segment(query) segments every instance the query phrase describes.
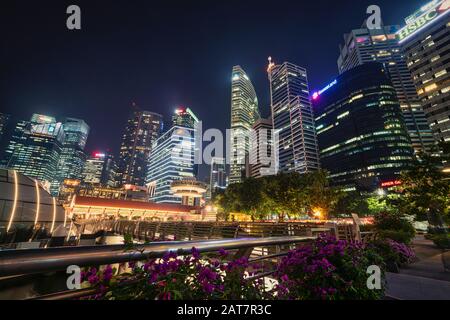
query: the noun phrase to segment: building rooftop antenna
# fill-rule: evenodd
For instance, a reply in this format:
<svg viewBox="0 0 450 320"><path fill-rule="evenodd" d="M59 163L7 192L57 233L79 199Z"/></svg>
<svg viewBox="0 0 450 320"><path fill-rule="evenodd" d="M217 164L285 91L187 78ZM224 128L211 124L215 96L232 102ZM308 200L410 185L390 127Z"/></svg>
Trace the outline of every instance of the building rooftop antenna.
<svg viewBox="0 0 450 320"><path fill-rule="evenodd" d="M268 73L270 73L270 72L273 68L275 65L276 64L272 61L272 57L270 56L269 55L268 60L269 64L267 70Z"/></svg>

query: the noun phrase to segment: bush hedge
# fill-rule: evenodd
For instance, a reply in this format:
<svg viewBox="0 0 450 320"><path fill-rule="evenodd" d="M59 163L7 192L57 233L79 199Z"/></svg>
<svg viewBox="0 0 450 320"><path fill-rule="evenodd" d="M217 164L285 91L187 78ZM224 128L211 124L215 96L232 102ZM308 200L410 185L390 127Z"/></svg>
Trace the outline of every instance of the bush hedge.
<svg viewBox="0 0 450 320"><path fill-rule="evenodd" d="M407 220L398 214L383 212L376 215L375 218L374 224L380 238L383 239L390 239L401 243L410 244L415 235L415 229L412 223Z"/></svg>

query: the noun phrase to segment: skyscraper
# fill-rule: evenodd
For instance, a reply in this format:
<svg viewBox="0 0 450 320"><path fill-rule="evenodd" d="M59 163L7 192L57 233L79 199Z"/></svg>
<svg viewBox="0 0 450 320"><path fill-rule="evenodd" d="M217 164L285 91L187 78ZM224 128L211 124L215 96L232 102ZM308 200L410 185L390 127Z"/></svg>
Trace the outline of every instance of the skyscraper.
<svg viewBox="0 0 450 320"><path fill-rule="evenodd" d="M144 186L148 167L148 160L151 153L152 145L161 134L163 127L163 119L162 115L156 113L145 111L134 111L128 121L122 139L119 163L120 183L140 186Z"/></svg>
<svg viewBox="0 0 450 320"><path fill-rule="evenodd" d="M200 120L198 118L190 108L180 107L175 110L175 113L172 118L172 126L176 126L183 127L191 129L194 129L194 137L201 137L201 127L199 127ZM195 152L200 152L201 145L197 138L195 141ZM197 163L194 167L194 176L197 177L199 172L199 166Z"/></svg>
<svg viewBox="0 0 450 320"><path fill-rule="evenodd" d="M109 153L99 152L95 152L87 159L82 175L82 181L86 184L99 185L105 187L116 187L117 181L116 177L117 173L117 169L116 164L114 160L114 156Z"/></svg>
<svg viewBox="0 0 450 320"><path fill-rule="evenodd" d="M173 126L158 139L154 142L149 161L149 168L146 181L151 194L151 200L157 203L180 203L181 198L174 195L171 190L172 182L187 179L194 179L194 154L195 150L194 129L177 126Z"/></svg>
<svg viewBox="0 0 450 320"><path fill-rule="evenodd" d="M6 151L5 163L8 168L14 169L31 178L34 178L40 181L50 188L50 184L56 182L58 177L57 170L65 136L62 123L56 122L55 118L34 113L30 121L19 121L17 124L10 142Z"/></svg>
<svg viewBox="0 0 450 320"><path fill-rule="evenodd" d="M306 69L288 62L276 66L269 57L269 65L268 72L270 84L271 102L271 110L274 133L274 144L277 154L278 171L285 172L293 172L304 173L320 169L319 159L313 113L309 96L309 89Z"/></svg>
<svg viewBox="0 0 450 320"><path fill-rule="evenodd" d="M258 100L253 86L248 76L240 66L234 66L232 70L231 103L231 131L229 148L230 166L229 184L241 182L245 173L245 159L248 154L250 145L249 142L249 136L252 126L260 117L258 106Z"/></svg>
<svg viewBox="0 0 450 320"><path fill-rule="evenodd" d="M211 200L217 190L225 190L227 186L226 165L224 158L213 157L211 161L210 170L209 189L208 187L207 198Z"/></svg>
<svg viewBox="0 0 450 320"><path fill-rule="evenodd" d="M185 127L194 129L195 125L200 121L190 108L180 107L178 108L177 108L174 115L173 116L172 121L172 125Z"/></svg>
<svg viewBox="0 0 450 320"><path fill-rule="evenodd" d="M83 120L72 118L67 118L63 124L63 128L65 137L58 165L58 182L60 183L64 181L64 179L74 179L81 180L83 168L86 160L86 155L84 151L89 133L90 128Z"/></svg>
<svg viewBox="0 0 450 320"><path fill-rule="evenodd" d="M399 29L399 26L383 26L379 29L369 29L365 27L353 30L344 36L344 44L340 46L340 55L338 59L338 64L339 72L342 73L362 64L370 62L378 62L385 63L389 71L389 74L397 94L411 141L413 147L416 153L430 151L435 143L433 135L424 113L412 79L411 74L407 66L405 57L397 40L396 33Z"/></svg>
<svg viewBox="0 0 450 320"><path fill-rule="evenodd" d="M275 161L276 156L273 151L273 128L272 119L259 119L254 125L252 129L249 157L249 175L254 178L258 178L269 175L275 175L277 172L277 167Z"/></svg>
<svg viewBox="0 0 450 320"><path fill-rule="evenodd" d="M399 40L407 59L407 65L411 73L420 98L422 107L425 113L436 140L440 142L450 141L450 60L449 56L450 38L450 6L448 0L435 0L425 5L419 10L405 19L407 25L397 32Z"/></svg>
<svg viewBox="0 0 450 320"><path fill-rule="evenodd" d="M395 181L402 170L408 169L413 159L413 151L404 121L395 89L388 76L388 72L384 65L379 63L367 63L345 72L323 89L315 94L313 100L316 122L321 164L322 168L330 172L330 177L334 185L346 186L347 190L372 191L380 187L383 182Z"/></svg>

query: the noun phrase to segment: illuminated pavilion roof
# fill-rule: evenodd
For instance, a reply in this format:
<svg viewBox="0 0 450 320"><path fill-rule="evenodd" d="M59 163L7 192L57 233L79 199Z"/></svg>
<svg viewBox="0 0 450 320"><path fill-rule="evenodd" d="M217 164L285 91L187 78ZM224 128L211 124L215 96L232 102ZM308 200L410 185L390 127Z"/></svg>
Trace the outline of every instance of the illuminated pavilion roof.
<svg viewBox="0 0 450 320"><path fill-rule="evenodd" d="M86 197L77 196L73 205L71 206L75 207L96 207L116 209L134 210L157 211L161 212L182 213L191 213L189 212L200 210L200 208L192 206L187 206L179 204L163 203L146 202L123 200Z"/></svg>

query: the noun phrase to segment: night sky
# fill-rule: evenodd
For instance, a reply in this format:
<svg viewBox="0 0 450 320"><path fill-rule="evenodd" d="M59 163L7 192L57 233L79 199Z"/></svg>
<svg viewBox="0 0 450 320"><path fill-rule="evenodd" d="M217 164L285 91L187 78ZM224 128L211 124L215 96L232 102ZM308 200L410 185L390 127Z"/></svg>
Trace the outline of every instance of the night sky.
<svg viewBox="0 0 450 320"><path fill-rule="evenodd" d="M238 64L248 73L255 87L263 116L269 115L269 88L266 71L267 58L270 54L276 62L289 61L307 68L311 89L321 87L336 76L338 51L344 33L361 26L366 16L366 8L373 3L381 6L384 24L403 24L403 19L424 4L427 0L316 0L310 1L296 0L256 1L252 0L118 1L43 0L29 1L1 1L0 16L1 39L0 62L0 110L23 119L29 119L32 113L41 113L55 116L60 120L66 116L84 119L91 127L87 151L110 149L117 154L123 129L134 101L141 109L162 113L168 122L177 105L189 106L204 122L204 128L228 129L230 121L230 103L231 67ZM82 13L82 31L69 31L66 27L66 7L71 4L80 5Z"/></svg>

